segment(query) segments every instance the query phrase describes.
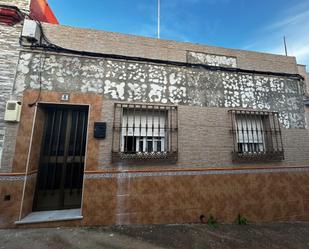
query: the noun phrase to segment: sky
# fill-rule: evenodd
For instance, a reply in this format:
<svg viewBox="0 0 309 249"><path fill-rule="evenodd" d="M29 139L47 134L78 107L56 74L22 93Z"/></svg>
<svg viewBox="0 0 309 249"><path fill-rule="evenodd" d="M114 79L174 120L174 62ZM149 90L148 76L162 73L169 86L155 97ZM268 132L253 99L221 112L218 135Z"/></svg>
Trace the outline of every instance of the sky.
<svg viewBox="0 0 309 249"><path fill-rule="evenodd" d="M286 36L288 50L288 54L296 56L298 63L307 65L307 71L309 71L309 0L161 0L161 39L173 40L231 48L257 51L271 53L284 54L283 36ZM47 0L61 24L65 25L96 29L157 38L157 0L75 0Z"/></svg>

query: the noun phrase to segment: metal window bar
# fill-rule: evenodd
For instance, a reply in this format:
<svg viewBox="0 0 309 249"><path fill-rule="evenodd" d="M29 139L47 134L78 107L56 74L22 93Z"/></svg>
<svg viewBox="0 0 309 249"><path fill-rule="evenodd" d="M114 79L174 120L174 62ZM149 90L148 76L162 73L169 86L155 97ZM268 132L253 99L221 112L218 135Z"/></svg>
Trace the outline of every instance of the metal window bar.
<svg viewBox="0 0 309 249"><path fill-rule="evenodd" d="M245 135L244 127L243 126L243 122L241 122L241 126L242 138L243 142L244 141ZM243 152L244 148L245 147L240 146L242 147L240 147L242 152ZM240 117L243 118L243 115L241 111L240 113ZM249 139L248 142L249 144ZM248 133L248 130L247 131ZM248 139L248 136L247 137Z"/></svg>
<svg viewBox="0 0 309 249"><path fill-rule="evenodd" d="M157 105L152 104L122 103L115 103L113 128L112 149L113 160L118 153L118 157L127 158L164 158L168 157L168 155L177 153L178 148L177 119L178 111L177 106Z"/></svg>
<svg viewBox="0 0 309 249"><path fill-rule="evenodd" d="M253 135L252 130L252 122L251 122L252 120L250 119L251 128L251 132L249 128L248 122L249 124L248 119L248 115L250 115L250 112L247 116L243 111L242 113L242 118L246 119L245 120L246 127L244 132L243 133L243 141L245 136L246 136L246 137L248 141L247 140L247 145L245 145L245 150L242 152L250 152L250 131ZM241 123L243 126L243 123L241 119ZM244 140L243 142L245 142Z"/></svg>
<svg viewBox="0 0 309 249"><path fill-rule="evenodd" d="M266 133L267 131L266 137L267 139L266 140L267 142L266 147L268 151L274 151L273 140L273 124L271 124L270 114L269 116L268 114L268 116L264 118L266 119L263 121L267 124L265 124L266 128Z"/></svg>
<svg viewBox="0 0 309 249"><path fill-rule="evenodd" d="M281 130L277 112L246 110L229 110L231 117L231 133L233 137L233 160L255 160L259 159L264 160L284 160L284 154Z"/></svg>
<svg viewBox="0 0 309 249"><path fill-rule="evenodd" d="M155 106L153 104L152 109L152 151L150 152L154 152L155 151L154 138L154 128L155 130L154 125L155 110Z"/></svg>
<svg viewBox="0 0 309 249"><path fill-rule="evenodd" d="M262 128L261 130L259 130L260 135L262 143L263 151L264 152L266 152L265 139ZM257 113L262 116L261 117L263 117L262 114L263 116L263 112L262 112ZM272 113L268 114L271 115L271 114Z"/></svg>
<svg viewBox="0 0 309 249"><path fill-rule="evenodd" d="M250 121L251 128L250 131L249 138L250 140L250 136L251 134L252 141L249 142L252 142L251 149L250 147L251 151L249 152L254 153L258 153L257 149L258 145L258 144L255 143L259 141L255 141L254 131L254 127L257 127L258 126L257 122L256 117L258 114L256 115L252 114L252 112L250 111L248 116L244 114L246 117L247 120L249 117Z"/></svg>
<svg viewBox="0 0 309 249"><path fill-rule="evenodd" d="M144 151L148 152L148 107L146 104L146 125L145 123L146 127L146 131L145 138L146 136L145 142L146 150Z"/></svg>
<svg viewBox="0 0 309 249"><path fill-rule="evenodd" d="M168 129L167 130L168 126L168 107L165 106L164 108L165 112L164 130L164 132L166 139L165 139L166 141L164 147L165 147L165 151L168 151L169 138Z"/></svg>
<svg viewBox="0 0 309 249"><path fill-rule="evenodd" d="M171 112L169 116L170 118L170 125L171 129L170 127L169 131L170 135L169 133L170 140L170 149L172 152L173 148L173 115L171 111L171 106L170 108L170 112Z"/></svg>
<svg viewBox="0 0 309 249"><path fill-rule="evenodd" d="M274 115L270 115L272 116L271 119L272 117L273 127L274 133L275 135L274 136L276 147L279 147L278 140L277 135L276 137L277 132L277 128L276 123L274 117Z"/></svg>

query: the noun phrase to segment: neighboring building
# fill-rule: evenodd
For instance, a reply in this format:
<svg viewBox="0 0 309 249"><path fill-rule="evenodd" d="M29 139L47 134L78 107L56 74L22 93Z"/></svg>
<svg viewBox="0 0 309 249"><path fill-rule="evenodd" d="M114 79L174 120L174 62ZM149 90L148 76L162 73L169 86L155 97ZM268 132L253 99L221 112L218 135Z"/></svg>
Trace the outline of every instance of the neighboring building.
<svg viewBox="0 0 309 249"><path fill-rule="evenodd" d="M11 99L22 102L20 122L3 121L4 108L1 113L4 142L0 179L0 227L12 227L30 223L50 222L38 226L170 223L183 223L200 222L202 218L212 215L221 221L232 222L239 214L252 221L295 220L309 220L309 194L307 181L309 174L309 135L305 118L304 95L305 69L297 65L294 57L276 55L147 38L108 32L82 29L43 23L42 43L34 47L24 40L19 48L17 35L12 38L15 48L6 50L6 54L16 49L20 50L11 62L10 71L4 78L1 71L2 83L7 85L7 93L3 100ZM1 25L0 29L18 34L21 26L5 27ZM4 67L8 58L3 58L0 67ZM6 109L13 112L14 106L8 105ZM7 36L0 44L7 44Z"/></svg>
<svg viewBox="0 0 309 249"><path fill-rule="evenodd" d="M13 26L4 25L1 21L0 28L0 103L0 171L11 171L2 165L12 165L12 156L5 152L5 150L12 150L15 146L15 140L16 134L8 132L6 136L6 146L3 146L4 143L6 130L16 130L15 127L17 124L4 123L4 111L7 100L13 97L14 93L12 90L14 84L15 74L20 51L19 39L22 28L22 24L19 22ZM47 4L44 0L0 0L0 6L8 5L17 7L23 10L31 16L41 21L57 24L58 22ZM5 12L6 8L2 8L0 14L0 21L8 20L14 22L15 18L11 19L8 13ZM8 137L8 134L12 134L13 137ZM2 159L5 162L1 164Z"/></svg>

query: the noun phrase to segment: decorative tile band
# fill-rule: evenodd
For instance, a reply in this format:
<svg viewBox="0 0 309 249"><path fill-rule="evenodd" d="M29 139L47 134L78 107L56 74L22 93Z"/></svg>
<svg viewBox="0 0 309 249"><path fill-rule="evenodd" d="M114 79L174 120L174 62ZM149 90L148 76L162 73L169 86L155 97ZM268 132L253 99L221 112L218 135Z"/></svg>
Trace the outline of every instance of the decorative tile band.
<svg viewBox="0 0 309 249"><path fill-rule="evenodd" d="M237 170L217 170L195 171L186 171L164 172L138 172L136 173L132 172L110 173L95 173L85 174L85 179L89 179L110 178L121 178L144 177L149 177L172 176L185 176L208 175L214 175L237 174L249 174L272 173L280 173L285 172L283 173L294 172L292 173L301 172L309 172L309 168L283 168L279 169L247 169L241 170L243 169Z"/></svg>
<svg viewBox="0 0 309 249"><path fill-rule="evenodd" d="M227 170L216 170L194 171L184 171L162 172L131 172L109 173L85 173L85 179L89 179L112 178L122 178L143 177L149 177L172 176L187 176L210 175L214 175L237 174L250 174L273 173L287 173L291 172L296 173L305 172L309 172L309 168L282 168L276 169L249 169ZM9 176L11 175L1 176L0 174L0 181L25 181L25 176L21 175L17 176L15 175ZM34 178L37 174L28 175L27 180Z"/></svg>
<svg viewBox="0 0 309 249"><path fill-rule="evenodd" d="M25 175L0 175L0 182L3 181L24 181L26 177ZM27 176L27 180L29 180L36 177L37 174L35 173Z"/></svg>
<svg viewBox="0 0 309 249"><path fill-rule="evenodd" d="M0 181L24 181L25 177L26 176L21 175L23 176L12 176L6 175L8 176L0 176Z"/></svg>
<svg viewBox="0 0 309 249"><path fill-rule="evenodd" d="M204 64L214 66L219 66L228 67L237 68L237 58L235 57L222 55L218 55L206 53L189 51L187 53L187 61L190 63Z"/></svg>

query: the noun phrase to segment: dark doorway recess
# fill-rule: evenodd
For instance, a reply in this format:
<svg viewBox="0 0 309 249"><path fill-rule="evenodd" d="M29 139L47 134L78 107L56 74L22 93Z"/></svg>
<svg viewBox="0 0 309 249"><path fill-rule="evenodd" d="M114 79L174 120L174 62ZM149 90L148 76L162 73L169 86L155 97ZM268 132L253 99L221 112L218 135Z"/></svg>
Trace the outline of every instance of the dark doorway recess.
<svg viewBox="0 0 309 249"><path fill-rule="evenodd" d="M81 202L86 145L88 117L88 106L56 105L50 105L44 104L39 106L45 111L45 122L39 167L34 200L33 211L69 209L74 208L80 208Z"/></svg>

